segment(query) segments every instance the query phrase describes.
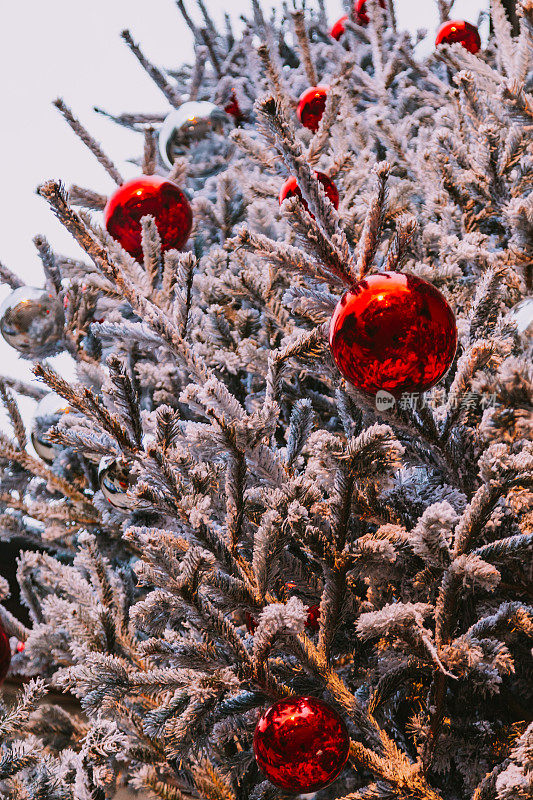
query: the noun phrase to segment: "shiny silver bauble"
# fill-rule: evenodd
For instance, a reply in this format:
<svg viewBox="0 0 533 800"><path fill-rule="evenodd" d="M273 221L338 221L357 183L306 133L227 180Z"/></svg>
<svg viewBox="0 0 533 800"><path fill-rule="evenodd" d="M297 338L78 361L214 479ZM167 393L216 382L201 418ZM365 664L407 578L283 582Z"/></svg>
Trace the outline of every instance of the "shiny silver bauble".
<svg viewBox="0 0 533 800"><path fill-rule="evenodd" d="M232 127L231 119L227 113L209 101L187 101L167 116L159 133L159 149L162 160L166 167L170 169L178 156L184 154L191 143L202 139L211 132L226 134Z"/></svg>
<svg viewBox="0 0 533 800"><path fill-rule="evenodd" d="M42 421L46 420L48 424L48 428L56 424L62 415L70 411L70 407L67 401L55 393L51 392L43 397L36 406L31 434L31 440L34 448L39 457L44 461L49 464L53 462L57 453L57 448L47 437L47 433L43 428Z"/></svg>
<svg viewBox="0 0 533 800"><path fill-rule="evenodd" d="M65 320L64 310L61 301L53 294L45 290L32 287L24 286L16 289L5 299L0 307L0 332L7 343L27 358L39 358L52 355L57 352L63 335Z"/></svg>
<svg viewBox="0 0 533 800"><path fill-rule="evenodd" d="M128 510L134 507L136 504L135 498L128 494L128 489L134 485L135 479L131 474L127 462L122 459L118 459L112 456L104 456L100 461L98 471L98 482L101 490L104 496L113 507L123 510Z"/></svg>
<svg viewBox="0 0 533 800"><path fill-rule="evenodd" d="M511 309L508 315L508 319L516 328L521 335L533 336L533 296L527 297L521 301Z"/></svg>

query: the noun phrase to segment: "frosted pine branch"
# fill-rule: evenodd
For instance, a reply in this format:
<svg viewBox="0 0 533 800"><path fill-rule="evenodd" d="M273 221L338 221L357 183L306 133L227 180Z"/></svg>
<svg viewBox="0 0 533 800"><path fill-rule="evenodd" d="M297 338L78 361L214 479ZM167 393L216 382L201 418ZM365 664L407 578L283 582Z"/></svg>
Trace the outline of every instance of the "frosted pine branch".
<svg viewBox="0 0 533 800"><path fill-rule="evenodd" d="M70 109L60 97L53 102L74 132L91 151L99 162L114 181L119 185L123 184L123 179L114 164L106 155L100 146L72 113Z"/></svg>

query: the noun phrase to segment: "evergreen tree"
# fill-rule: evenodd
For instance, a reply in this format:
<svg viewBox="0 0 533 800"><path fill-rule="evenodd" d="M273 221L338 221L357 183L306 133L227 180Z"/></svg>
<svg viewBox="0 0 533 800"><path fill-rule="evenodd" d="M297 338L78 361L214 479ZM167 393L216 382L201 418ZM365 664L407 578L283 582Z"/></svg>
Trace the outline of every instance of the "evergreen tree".
<svg viewBox="0 0 533 800"><path fill-rule="evenodd" d="M0 709L0 792L17 800L106 800L123 787L166 800L268 800L291 795L268 781L254 758L253 739L258 719L269 706L289 696L320 697L346 726L350 739L348 763L319 797L352 800L525 800L533 795L532 577L533 511L533 376L531 331L533 240L532 72L533 0L518 2L519 31L514 38L501 0L492 0L493 38L476 54L457 43L439 45L425 61L416 60L410 35L397 29L393 1L366 0L367 23L351 8L338 40L330 35L323 2L299 4L274 14L254 0L241 32L218 28L201 0L202 25L193 23L183 0L176 3L195 43L195 63L164 71L150 62L126 30L123 40L169 101L169 112L190 101L209 101L218 109L158 143L163 118L148 112L112 116L117 123L145 135L140 171L175 183L166 229L155 210L142 217L142 248L126 243L127 217L110 234L101 223L107 199L92 189L47 182L38 191L88 256L82 261L60 255L42 235L35 238L46 276L46 288L32 297L5 265L0 277L25 298L24 309L3 311L2 332L33 364L40 385L2 378L0 393L13 429L0 435L2 539L22 542L17 577L28 620L0 605L0 619L15 649L10 672L26 681L18 700ZM428 392L365 393L341 376L328 343L329 324L341 295L372 275L397 272L432 283L453 308L459 335L458 353L443 380ZM296 111L300 92L318 84L329 86L316 132L301 125ZM60 99L58 109L118 185L126 192L118 169ZM50 390L62 399L38 412L32 433L35 456L15 396L43 397ZM77 381L69 385L45 359L63 349L76 361ZM341 202L335 206L315 171L334 182ZM192 231L181 252L171 246L188 231L188 203L192 208ZM293 175L293 195L279 204L280 187ZM429 341L421 359L431 365L438 344ZM438 0L442 23L453 4ZM284 767L296 759L287 742Z"/></svg>

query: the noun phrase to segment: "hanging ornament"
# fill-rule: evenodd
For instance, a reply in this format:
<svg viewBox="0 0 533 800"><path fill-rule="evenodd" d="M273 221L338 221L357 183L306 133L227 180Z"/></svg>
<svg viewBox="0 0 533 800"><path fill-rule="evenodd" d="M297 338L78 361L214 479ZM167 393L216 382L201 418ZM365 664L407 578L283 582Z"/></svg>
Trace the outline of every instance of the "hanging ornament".
<svg viewBox="0 0 533 800"><path fill-rule="evenodd" d="M326 105L327 93L330 87L327 85L320 85L311 87L302 93L299 99L297 109L297 116L303 126L315 132L318 128Z"/></svg>
<svg viewBox="0 0 533 800"><path fill-rule="evenodd" d="M330 36L338 41L345 32L346 28L346 23L350 17L348 15L344 15L338 20L334 24L330 30Z"/></svg>
<svg viewBox="0 0 533 800"><path fill-rule="evenodd" d="M294 793L309 793L327 786L338 776L348 759L350 740L344 721L333 708L318 698L293 696L277 702L263 713L257 723L254 736L254 753L258 765L272 783L281 788Z"/></svg>
<svg viewBox="0 0 533 800"><path fill-rule="evenodd" d="M332 354L339 370L349 382L366 394L373 395L382 389L396 396L406 392L423 392L435 385L445 374L451 366L457 348L457 330L453 312L442 294L430 283L414 275L390 272L368 275L346 292L338 303L331 320L329 337Z"/></svg>
<svg viewBox="0 0 533 800"><path fill-rule="evenodd" d="M354 4L354 16L356 20L359 25L364 26L368 25L370 20L367 11L366 4L365 0L357 0ZM379 4L382 9L386 9L386 0L379 0Z"/></svg>
<svg viewBox="0 0 533 800"><path fill-rule="evenodd" d="M518 332L522 335L526 334L533 335L533 296L524 299L512 308L508 314L508 319L516 328Z"/></svg>
<svg viewBox="0 0 533 800"><path fill-rule="evenodd" d="M446 44L461 43L470 53L474 54L478 52L481 46L480 36L478 30L474 25L462 20L457 20L453 21L447 21L442 24L438 30L435 45Z"/></svg>
<svg viewBox="0 0 533 800"><path fill-rule="evenodd" d="M250 612L246 611L244 615L246 627L248 632L253 635L258 626L258 624L255 618Z"/></svg>
<svg viewBox="0 0 533 800"><path fill-rule="evenodd" d="M235 90L232 89L230 98L229 102L225 105L224 110L226 113L232 116L237 120L243 119L243 116L238 101Z"/></svg>
<svg viewBox="0 0 533 800"><path fill-rule="evenodd" d="M306 210L308 210L308 205L302 194L295 177L291 176L286 180L281 189L279 196L279 200L280 206L287 198L298 197ZM339 193L333 181L325 174L321 172L315 172L315 176L322 185L328 198L336 209L338 209L339 203Z"/></svg>
<svg viewBox="0 0 533 800"><path fill-rule="evenodd" d="M143 175L121 185L109 199L104 211L104 219L107 230L112 237L117 240L128 253L138 260L142 258L141 227L140 220L147 215L153 215L161 240L163 250L182 249L190 234L192 227L192 211L186 196L175 183L156 175Z"/></svg>
<svg viewBox="0 0 533 800"><path fill-rule="evenodd" d="M67 401L55 393L51 392L43 397L37 405L34 414L31 435L32 444L36 452L41 459L50 465L53 462L57 453L57 448L47 437L47 430L58 422L61 415L69 411L70 407ZM43 429L42 420L46 421L46 430Z"/></svg>
<svg viewBox="0 0 533 800"><path fill-rule="evenodd" d="M354 4L354 16L355 20L359 25L364 26L369 25L369 19L365 0L358 0ZM346 23L349 19L349 15L344 15L333 25L330 31L330 35L337 40L339 40L346 30ZM384 9L386 8L386 4L385 0L379 0L380 7Z"/></svg>
<svg viewBox="0 0 533 800"><path fill-rule="evenodd" d="M162 160L166 167L170 169L178 156L185 154L192 143L204 139L209 133L227 134L231 123L227 113L209 101L190 101L184 103L167 116L159 132L159 149Z"/></svg>
<svg viewBox="0 0 533 800"><path fill-rule="evenodd" d="M0 623L0 684L3 683L7 675L11 661L11 648L9 639L1 621Z"/></svg>
<svg viewBox="0 0 533 800"><path fill-rule="evenodd" d="M311 632L316 632L319 628L320 610L318 605L313 605L307 608L308 614L305 625Z"/></svg>
<svg viewBox="0 0 533 800"><path fill-rule="evenodd" d="M127 462L123 458L118 459L112 456L104 456L100 461L98 471L98 482L101 490L104 496L113 507L123 510L128 510L134 507L136 504L135 498L128 494L128 490L135 484L135 480L128 468Z"/></svg>
<svg viewBox="0 0 533 800"><path fill-rule="evenodd" d="M63 305L56 295L45 290L27 286L22 286L11 292L0 307L0 332L8 344L29 359L46 357L57 353L62 339L65 321Z"/></svg>

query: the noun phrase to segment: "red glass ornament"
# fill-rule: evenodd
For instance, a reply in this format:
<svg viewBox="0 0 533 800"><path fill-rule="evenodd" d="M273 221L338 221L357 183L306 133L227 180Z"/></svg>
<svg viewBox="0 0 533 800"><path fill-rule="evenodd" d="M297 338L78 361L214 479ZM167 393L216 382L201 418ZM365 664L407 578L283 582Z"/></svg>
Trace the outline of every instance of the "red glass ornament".
<svg viewBox="0 0 533 800"><path fill-rule="evenodd" d="M351 383L366 394L373 395L379 390L385 390L397 396L405 392L423 392L435 385L449 369L455 355L457 344L457 330L453 312L444 297L433 285L414 275L388 272L369 275L346 292L339 302L331 319L329 335L332 354L341 373Z"/></svg>
<svg viewBox="0 0 533 800"><path fill-rule="evenodd" d="M25 651L26 643L22 641L18 641L16 646L15 651L18 654L22 653Z"/></svg>
<svg viewBox="0 0 533 800"><path fill-rule="evenodd" d="M330 36L338 41L345 32L345 22L349 19L348 15L345 15L335 22L330 31Z"/></svg>
<svg viewBox="0 0 533 800"><path fill-rule="evenodd" d="M242 114L236 95L235 90L232 90L230 100L224 108L225 112L237 119L241 119L243 115Z"/></svg>
<svg viewBox="0 0 533 800"><path fill-rule="evenodd" d="M442 24L438 30L435 45L446 44L461 43L470 53L475 54L480 50L481 44L480 36L477 27L463 20L457 20L453 21L447 21Z"/></svg>
<svg viewBox="0 0 533 800"><path fill-rule="evenodd" d="M244 615L246 627L248 632L253 635L258 626L258 624L256 620L250 612L246 611Z"/></svg>
<svg viewBox="0 0 533 800"><path fill-rule="evenodd" d="M325 787L337 777L347 761L350 743L350 739L345 723L333 708L318 698L295 696L278 701L262 714L256 726L254 737L254 754L259 767L273 784L294 793L309 793Z"/></svg>
<svg viewBox="0 0 533 800"><path fill-rule="evenodd" d="M163 251L182 248L189 237L192 227L192 210L186 197L176 184L162 177L154 175L143 175L121 185L109 199L104 211L105 226L112 237L117 240L128 253L138 260L142 257L141 232L140 220L147 215L153 216L161 238Z"/></svg>
<svg viewBox="0 0 533 800"><path fill-rule="evenodd" d="M2 624L0 622L0 684L4 682L8 672L11 660L11 651L10 642L6 632Z"/></svg>
<svg viewBox="0 0 533 800"><path fill-rule="evenodd" d="M355 18L359 25L364 26L368 25L370 21L368 15L366 8L366 4L365 0L358 0L354 5L354 14ZM386 9L386 4L385 0L379 0L379 4L381 8Z"/></svg>
<svg viewBox="0 0 533 800"><path fill-rule="evenodd" d="M295 177L291 176L286 180L281 189L279 197L279 203L282 204L285 199L296 197L300 198L301 202L306 210L308 210L308 205L302 194ZM338 209L339 203L339 193L333 181L325 174L321 172L315 172L316 178L322 185L328 198L336 209Z"/></svg>
<svg viewBox="0 0 533 800"><path fill-rule="evenodd" d="M315 633L319 628L320 610L318 605L314 605L307 608L308 614L307 619L305 625L308 629Z"/></svg>
<svg viewBox="0 0 533 800"><path fill-rule="evenodd" d="M357 23L362 26L365 26L369 24L369 18L366 9L366 4L365 0L358 0L353 4L354 16ZM338 41L344 33L346 28L346 23L349 19L349 15L344 15L333 25L330 31L330 35ZM384 9L386 8L386 4L385 0L379 0L379 5Z"/></svg>
<svg viewBox="0 0 533 800"><path fill-rule="evenodd" d="M298 102L297 111L297 115L303 126L315 132L318 128L326 105L327 93L330 87L327 85L318 85L305 90L301 95Z"/></svg>

